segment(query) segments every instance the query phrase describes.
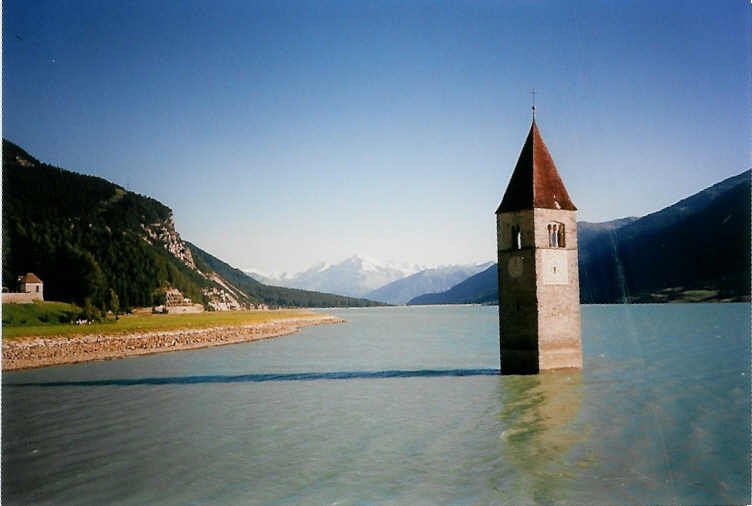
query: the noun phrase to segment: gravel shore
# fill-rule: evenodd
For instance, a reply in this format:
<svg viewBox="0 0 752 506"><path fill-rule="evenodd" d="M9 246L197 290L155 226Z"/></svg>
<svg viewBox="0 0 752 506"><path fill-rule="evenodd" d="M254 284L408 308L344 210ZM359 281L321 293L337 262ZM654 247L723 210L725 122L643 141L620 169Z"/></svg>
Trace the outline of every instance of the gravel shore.
<svg viewBox="0 0 752 506"><path fill-rule="evenodd" d="M131 356L192 349L260 340L293 333L306 326L337 323L341 323L345 320L325 315L271 321L257 324L238 326L228 326L194 329L184 329L114 335L86 335L63 337L31 337L3 341L2 350L2 370L6 371L74 363L95 360L113 359Z"/></svg>

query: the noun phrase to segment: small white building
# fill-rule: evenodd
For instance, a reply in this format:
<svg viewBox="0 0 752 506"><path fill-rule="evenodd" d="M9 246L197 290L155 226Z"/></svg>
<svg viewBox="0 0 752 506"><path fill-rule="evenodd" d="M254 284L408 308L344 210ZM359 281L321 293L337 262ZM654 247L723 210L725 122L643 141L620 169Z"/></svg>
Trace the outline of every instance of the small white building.
<svg viewBox="0 0 752 506"><path fill-rule="evenodd" d="M32 294L32 300L43 300L43 281L33 273L28 273L18 278L20 292Z"/></svg>
<svg viewBox="0 0 752 506"><path fill-rule="evenodd" d="M43 301L43 281L33 273L27 273L27 274L19 276L17 280L18 284L18 292L10 293L2 293L2 303L30 303L36 300Z"/></svg>

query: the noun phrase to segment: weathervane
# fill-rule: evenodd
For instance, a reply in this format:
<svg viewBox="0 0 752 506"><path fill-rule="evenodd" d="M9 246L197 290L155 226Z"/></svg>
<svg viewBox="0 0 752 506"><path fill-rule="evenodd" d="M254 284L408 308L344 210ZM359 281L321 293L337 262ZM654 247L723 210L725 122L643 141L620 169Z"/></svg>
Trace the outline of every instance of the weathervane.
<svg viewBox="0 0 752 506"><path fill-rule="evenodd" d="M532 116L533 122L535 119L535 113L536 109L535 102L535 98L536 92L534 87L530 93L532 96Z"/></svg>

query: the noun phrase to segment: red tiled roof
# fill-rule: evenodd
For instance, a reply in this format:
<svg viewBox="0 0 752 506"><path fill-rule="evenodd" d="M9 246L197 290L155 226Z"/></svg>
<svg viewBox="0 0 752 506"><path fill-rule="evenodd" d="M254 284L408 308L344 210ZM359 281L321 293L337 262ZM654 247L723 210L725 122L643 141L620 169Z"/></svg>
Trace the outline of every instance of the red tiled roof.
<svg viewBox="0 0 752 506"><path fill-rule="evenodd" d="M537 208L572 210L577 209L571 200L534 120L501 203L496 212L497 213Z"/></svg>
<svg viewBox="0 0 752 506"><path fill-rule="evenodd" d="M19 279L20 284L21 283L42 283L41 279L37 277L34 273L27 273Z"/></svg>

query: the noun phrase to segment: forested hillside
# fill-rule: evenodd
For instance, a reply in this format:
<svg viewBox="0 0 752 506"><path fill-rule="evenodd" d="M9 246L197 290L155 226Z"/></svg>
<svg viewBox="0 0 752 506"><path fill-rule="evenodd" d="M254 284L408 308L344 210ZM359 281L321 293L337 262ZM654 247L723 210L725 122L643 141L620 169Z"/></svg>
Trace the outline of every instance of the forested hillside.
<svg viewBox="0 0 752 506"><path fill-rule="evenodd" d="M707 297L712 300L739 300L750 295L750 171L729 178L671 206L611 230L604 231L594 240L580 249L580 275L581 299L585 302L655 302Z"/></svg>
<svg viewBox="0 0 752 506"><path fill-rule="evenodd" d="M101 178L78 174L42 163L14 144L3 139L2 282L4 287L14 290L18 274L34 271L44 282L45 299L71 302L103 309L127 309L161 303L166 288L175 288L194 301L211 306L215 300L230 301L232 307L244 307L259 303L288 306L347 305L352 299L298 291L283 292L263 285L252 286L250 277L232 276L232 280L222 279L209 264L219 260L201 254L195 257L174 228L171 210L156 200L134 193ZM247 287L249 293L232 282Z"/></svg>
<svg viewBox="0 0 752 506"><path fill-rule="evenodd" d="M45 283L46 299L82 303L89 302L101 308L109 308L116 296L122 308L151 305L160 288L167 284L177 288L196 301L203 301L202 288L209 284L199 273L179 261L163 247L156 247L145 240L145 227L150 224L162 224L170 221L171 211L156 200L138 195L100 178L73 173L40 162L12 143L3 140L3 286L13 288L17 274L34 271Z"/></svg>

